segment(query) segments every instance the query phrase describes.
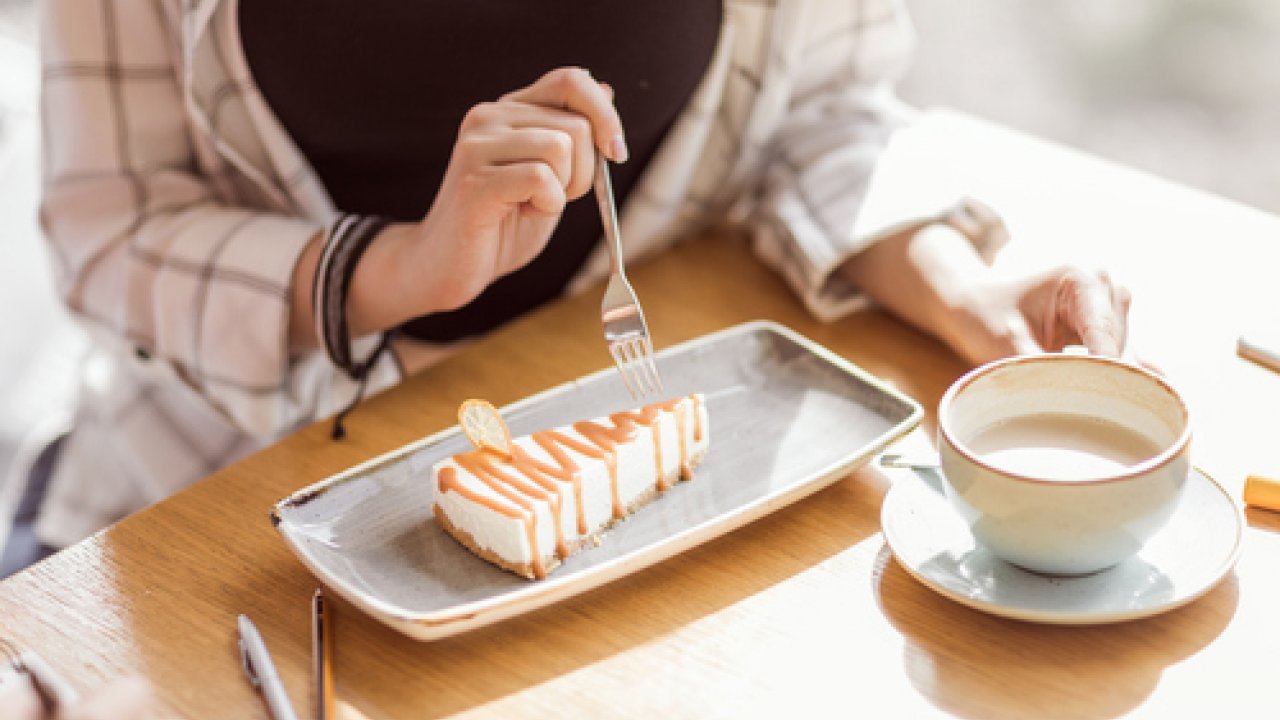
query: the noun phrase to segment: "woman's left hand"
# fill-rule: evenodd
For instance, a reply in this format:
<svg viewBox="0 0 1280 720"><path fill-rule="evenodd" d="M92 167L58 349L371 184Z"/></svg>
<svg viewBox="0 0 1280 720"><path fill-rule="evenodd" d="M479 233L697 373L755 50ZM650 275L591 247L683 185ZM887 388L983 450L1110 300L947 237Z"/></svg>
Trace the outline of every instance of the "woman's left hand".
<svg viewBox="0 0 1280 720"><path fill-rule="evenodd" d="M972 363L979 364L1012 355L1061 350L1069 345L1084 345L1091 353L1116 357L1125 352L1131 294L1105 271L1066 266L1028 276L1010 278L990 277L974 282L965 294L966 302L956 307L945 338L954 349Z"/></svg>
<svg viewBox="0 0 1280 720"><path fill-rule="evenodd" d="M1069 345L1084 345L1093 353L1119 357L1125 350L1131 293L1105 272L1066 266L1022 276L1001 275L986 264L966 237L947 225L929 224L887 237L849 260L842 269L847 278L880 304L912 324L939 337L968 362L978 365L1007 356L1060 350Z"/></svg>

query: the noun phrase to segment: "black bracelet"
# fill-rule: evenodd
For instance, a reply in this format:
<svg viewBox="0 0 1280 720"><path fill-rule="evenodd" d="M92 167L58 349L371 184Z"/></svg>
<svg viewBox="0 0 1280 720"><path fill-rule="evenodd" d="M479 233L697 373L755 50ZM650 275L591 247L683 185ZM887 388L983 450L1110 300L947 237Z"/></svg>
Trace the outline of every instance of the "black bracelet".
<svg viewBox="0 0 1280 720"><path fill-rule="evenodd" d="M312 293L312 305L316 336L320 346L335 364L340 366L330 336L330 323L327 315L329 290L328 285L333 254L350 224L354 223L358 217L351 215L341 215L325 232L321 252L313 278Z"/></svg>
<svg viewBox="0 0 1280 720"><path fill-rule="evenodd" d="M372 364L372 357L358 363L352 357L350 331L346 311L346 305L352 281L358 262L373 240L390 223L385 217L346 214L339 217L326 234L324 246L315 273L313 285L313 302L317 337L333 364L353 379L359 380Z"/></svg>
<svg viewBox="0 0 1280 720"><path fill-rule="evenodd" d="M346 303L357 264L376 236L389 224L389 220L381 217L344 214L335 221L327 232L313 281L312 298L318 340L333 364L359 384L355 397L335 415L332 437L339 440L347 434L342 421L364 396L369 374L383 353L388 350L396 334L394 330L384 332L376 348L366 359L357 362L353 359L349 326L346 313Z"/></svg>
<svg viewBox="0 0 1280 720"><path fill-rule="evenodd" d="M347 435L344 423L346 417L359 403L363 398L366 391L370 371L382 354L388 350L400 331L396 328L383 332L378 345L356 372L359 382L356 395L334 416L331 437L335 440L341 440Z"/></svg>
<svg viewBox="0 0 1280 720"><path fill-rule="evenodd" d="M337 344L345 354L343 367L353 379L361 380L381 352L376 352L367 359L358 363L351 356L350 337L346 311L347 301L357 265L364 253L389 222L386 218L375 216L363 216L352 226L335 252L332 266L338 292L332 295L334 304L329 310L329 316L338 318L335 327L338 332Z"/></svg>

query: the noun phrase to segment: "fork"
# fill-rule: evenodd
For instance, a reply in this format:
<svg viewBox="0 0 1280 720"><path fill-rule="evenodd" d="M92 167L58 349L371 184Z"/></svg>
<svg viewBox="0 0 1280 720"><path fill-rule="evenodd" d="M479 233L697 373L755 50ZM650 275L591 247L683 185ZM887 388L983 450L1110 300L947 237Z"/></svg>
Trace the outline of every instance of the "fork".
<svg viewBox="0 0 1280 720"><path fill-rule="evenodd" d="M641 307L633 289L625 277L616 208L607 162L603 155L597 153L594 187L600 210L611 261L611 273L601 305L601 316L605 339L616 366L632 398L637 401L663 392L663 386L655 363L651 338Z"/></svg>

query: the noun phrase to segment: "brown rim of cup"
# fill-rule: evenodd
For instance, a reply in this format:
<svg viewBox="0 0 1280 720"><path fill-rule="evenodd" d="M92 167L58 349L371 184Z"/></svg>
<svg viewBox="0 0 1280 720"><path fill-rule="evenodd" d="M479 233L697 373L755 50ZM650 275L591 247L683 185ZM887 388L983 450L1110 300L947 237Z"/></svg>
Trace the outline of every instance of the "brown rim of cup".
<svg viewBox="0 0 1280 720"><path fill-rule="evenodd" d="M1190 412L1184 399L1162 376L1136 365L1107 356L1046 353L1037 355L1027 355L1005 358L974 368L957 380L947 389L939 403L938 416L938 430L949 445L971 462L989 471L1019 481L1058 486L1094 485L1131 479L1167 464L1186 449L1191 439L1191 425ZM946 421L951 401L973 381L1005 366L1035 362L1059 362L1064 361L1084 361L1101 363L1132 372L1155 382L1176 400L1181 411L1184 425L1177 439L1158 454L1120 473L1096 479L1063 481L1031 477L1009 471L986 462L953 436Z"/></svg>

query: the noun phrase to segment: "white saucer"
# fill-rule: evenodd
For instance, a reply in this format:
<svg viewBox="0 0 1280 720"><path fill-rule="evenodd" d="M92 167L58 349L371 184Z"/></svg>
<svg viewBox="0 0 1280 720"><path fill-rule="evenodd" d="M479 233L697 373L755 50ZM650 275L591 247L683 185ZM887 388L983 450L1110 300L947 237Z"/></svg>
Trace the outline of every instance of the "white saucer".
<svg viewBox="0 0 1280 720"><path fill-rule="evenodd" d="M941 492L941 477L934 471L900 472L883 503L880 522L887 542L902 567L927 586L949 598L979 610L1021 620L1059 624L1099 624L1141 618L1174 609L1203 595L1231 571L1240 552L1243 523L1242 511L1216 482L1197 469L1192 470L1182 501L1168 524L1133 558L1107 570L1087 576L1060 577L1035 574L1008 563L975 545L974 539Z"/></svg>

